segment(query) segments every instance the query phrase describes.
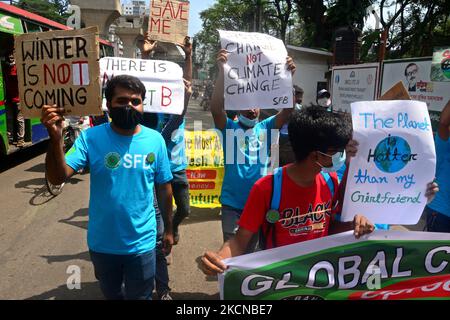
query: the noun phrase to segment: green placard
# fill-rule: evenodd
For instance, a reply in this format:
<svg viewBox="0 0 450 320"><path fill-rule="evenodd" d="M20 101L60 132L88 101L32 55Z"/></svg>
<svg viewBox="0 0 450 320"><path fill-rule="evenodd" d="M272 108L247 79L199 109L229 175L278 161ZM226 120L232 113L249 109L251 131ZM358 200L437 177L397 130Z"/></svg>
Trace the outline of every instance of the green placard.
<svg viewBox="0 0 450 320"><path fill-rule="evenodd" d="M3 32L13 34L22 34L24 33L21 21L20 19L6 15L0 13L0 32Z"/></svg>

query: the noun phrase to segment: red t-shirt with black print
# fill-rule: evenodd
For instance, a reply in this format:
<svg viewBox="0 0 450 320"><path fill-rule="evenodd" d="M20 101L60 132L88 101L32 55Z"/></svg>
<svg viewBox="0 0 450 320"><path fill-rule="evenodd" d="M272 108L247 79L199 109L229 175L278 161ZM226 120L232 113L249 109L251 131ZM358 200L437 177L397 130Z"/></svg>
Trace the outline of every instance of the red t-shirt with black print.
<svg viewBox="0 0 450 320"><path fill-rule="evenodd" d="M323 237L328 235L328 231L331 219L338 202L338 179L336 173L331 173L330 175L334 185L334 198L332 199L331 191L321 173L318 173L315 179L315 183L308 187L302 187L298 185L288 176L286 166L283 171L280 206L278 210L280 214L280 218L271 229L266 219L266 215L270 208L273 184L273 175L266 176L257 181L251 191L244 210L238 223L240 227L257 234L263 226L263 232L267 241L266 246L267 249L296 243ZM275 232L275 245L273 244L272 235L273 229Z"/></svg>

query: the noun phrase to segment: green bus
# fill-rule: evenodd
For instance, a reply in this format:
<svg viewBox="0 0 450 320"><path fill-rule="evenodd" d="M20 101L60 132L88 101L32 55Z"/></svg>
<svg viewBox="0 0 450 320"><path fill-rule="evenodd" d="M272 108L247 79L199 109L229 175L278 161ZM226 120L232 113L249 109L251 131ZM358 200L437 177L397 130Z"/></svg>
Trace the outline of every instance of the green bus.
<svg viewBox="0 0 450 320"><path fill-rule="evenodd" d="M69 30L70 28L64 25L8 4L0 2L0 97L0 156L10 154L20 149L9 143L7 134L8 130L6 97L3 73L4 61L8 50L12 49L14 42L14 35L33 32L42 32L52 30ZM28 147L49 138L44 126L40 123L40 119L25 119L25 141ZM100 56L114 56L114 48L110 42L100 39Z"/></svg>

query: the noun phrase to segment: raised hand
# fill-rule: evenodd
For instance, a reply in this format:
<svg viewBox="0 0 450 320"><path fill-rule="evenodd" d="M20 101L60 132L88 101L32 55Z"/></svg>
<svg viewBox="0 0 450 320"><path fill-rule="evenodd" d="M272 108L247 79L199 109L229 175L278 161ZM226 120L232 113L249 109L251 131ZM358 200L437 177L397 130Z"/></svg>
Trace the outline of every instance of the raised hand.
<svg viewBox="0 0 450 320"><path fill-rule="evenodd" d="M141 53L143 57L147 57L156 49L157 45L157 41L153 40L151 40L149 35L148 32L146 32L144 37L144 41L141 48Z"/></svg>
<svg viewBox="0 0 450 320"><path fill-rule="evenodd" d="M296 65L293 60L289 55L286 59L287 69L291 71L291 72L293 76L296 70Z"/></svg>
<svg viewBox="0 0 450 320"><path fill-rule="evenodd" d="M64 108L60 108L55 105L52 106L44 105L42 109L40 122L46 127L49 134L51 140L60 140L62 137L63 123L64 119L63 115L64 111Z"/></svg>

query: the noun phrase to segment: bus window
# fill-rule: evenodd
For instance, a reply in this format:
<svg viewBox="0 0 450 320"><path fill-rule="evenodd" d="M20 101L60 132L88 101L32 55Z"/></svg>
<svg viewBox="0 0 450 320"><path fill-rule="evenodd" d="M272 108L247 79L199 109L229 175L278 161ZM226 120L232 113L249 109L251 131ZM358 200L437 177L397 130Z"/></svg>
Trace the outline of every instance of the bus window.
<svg viewBox="0 0 450 320"><path fill-rule="evenodd" d="M106 45L102 43L100 43L100 58L111 56L114 56L114 50L112 46Z"/></svg>
<svg viewBox="0 0 450 320"><path fill-rule="evenodd" d="M100 58L106 57L105 56L105 49L104 45L100 44L99 53L100 51Z"/></svg>
<svg viewBox="0 0 450 320"><path fill-rule="evenodd" d="M25 25L26 32L30 33L35 32L40 32L42 31L40 26L32 22L28 21L24 21L24 25Z"/></svg>
<svg viewBox="0 0 450 320"><path fill-rule="evenodd" d="M111 46L105 46L105 55L108 56L114 56L114 48Z"/></svg>

